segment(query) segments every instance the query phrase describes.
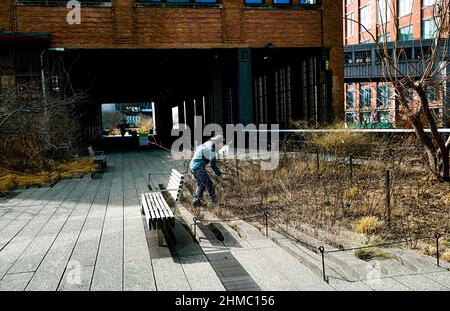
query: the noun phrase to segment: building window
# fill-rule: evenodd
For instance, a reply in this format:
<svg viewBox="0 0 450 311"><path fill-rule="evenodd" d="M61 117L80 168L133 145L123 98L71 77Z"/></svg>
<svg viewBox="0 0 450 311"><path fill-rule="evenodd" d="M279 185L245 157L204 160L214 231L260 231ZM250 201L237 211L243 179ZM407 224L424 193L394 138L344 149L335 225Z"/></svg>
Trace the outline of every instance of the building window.
<svg viewBox="0 0 450 311"><path fill-rule="evenodd" d="M391 38L390 33L386 33L386 34L379 35L377 39L379 43L388 42L392 41L391 40Z"/></svg>
<svg viewBox="0 0 450 311"><path fill-rule="evenodd" d="M404 27L399 30L399 40L402 41L412 40L413 38L413 29L412 25L410 25L405 27Z"/></svg>
<svg viewBox="0 0 450 311"><path fill-rule="evenodd" d="M432 51L432 48L429 46L422 45L421 47L417 47L414 49L415 57L416 60L424 60L426 61L430 59Z"/></svg>
<svg viewBox="0 0 450 311"><path fill-rule="evenodd" d="M426 94L427 97L430 102L436 102L438 99L438 92L434 89L427 89Z"/></svg>
<svg viewBox="0 0 450 311"><path fill-rule="evenodd" d="M378 25L380 25L385 24L385 23L390 21L390 18L391 14L390 9L389 0L379 0L377 1L378 5L378 16L377 14L378 21Z"/></svg>
<svg viewBox="0 0 450 311"><path fill-rule="evenodd" d="M292 4L292 0L272 0L272 4Z"/></svg>
<svg viewBox="0 0 450 311"><path fill-rule="evenodd" d="M381 49L377 49L376 52L375 56L376 58L376 63L378 64L385 63L387 57L391 58L393 54L393 50L392 49L388 49L387 51L387 55L385 51Z"/></svg>
<svg viewBox="0 0 450 311"><path fill-rule="evenodd" d="M371 103L371 88L369 87L364 87L360 89L360 106L363 107L370 107Z"/></svg>
<svg viewBox="0 0 450 311"><path fill-rule="evenodd" d="M399 0L399 17L405 16L411 14L412 12L412 8L413 0Z"/></svg>
<svg viewBox="0 0 450 311"><path fill-rule="evenodd" d="M361 52L355 52L355 63L371 63L370 51L363 51Z"/></svg>
<svg viewBox="0 0 450 311"><path fill-rule="evenodd" d="M275 99L276 113L277 121L281 124L285 126L289 126L290 121L291 117L291 70L290 66L288 66L275 71Z"/></svg>
<svg viewBox="0 0 450 311"><path fill-rule="evenodd" d="M346 123L351 124L351 123L355 123L354 117L354 113L352 112L350 113L346 113Z"/></svg>
<svg viewBox="0 0 450 311"><path fill-rule="evenodd" d="M347 38L353 37L354 35L354 13L351 13L346 15L346 30Z"/></svg>
<svg viewBox="0 0 450 311"><path fill-rule="evenodd" d="M347 52L345 53L344 54L344 58L345 64L351 64L353 63L352 52Z"/></svg>
<svg viewBox="0 0 450 311"><path fill-rule="evenodd" d="M347 108L353 108L354 104L354 102L355 92L352 90L347 90L346 95L346 100Z"/></svg>
<svg viewBox="0 0 450 311"><path fill-rule="evenodd" d="M422 21L422 38L425 39L429 39L434 37L436 32L436 26L435 21L432 17L431 19L425 20Z"/></svg>
<svg viewBox="0 0 450 311"><path fill-rule="evenodd" d="M267 75L263 75L256 78L254 82L254 93L256 112L256 118L259 124L268 124L267 111Z"/></svg>
<svg viewBox="0 0 450 311"><path fill-rule="evenodd" d="M434 6L436 2L436 0L423 0L423 7Z"/></svg>
<svg viewBox="0 0 450 311"><path fill-rule="evenodd" d="M400 62L407 62L412 60L412 48L402 48L395 52L397 52L398 58Z"/></svg>
<svg viewBox="0 0 450 311"><path fill-rule="evenodd" d="M389 105L390 101L391 92L390 85L388 84L383 84L379 83L377 89L377 102L379 106L385 106Z"/></svg>
<svg viewBox="0 0 450 311"><path fill-rule="evenodd" d="M362 112L360 115L360 119L361 123L364 123L362 124L367 125L374 122L372 122L371 112L365 111L367 112Z"/></svg>
<svg viewBox="0 0 450 311"><path fill-rule="evenodd" d="M379 114L379 122L383 124L390 124L391 122L391 115L389 111L380 111Z"/></svg>
<svg viewBox="0 0 450 311"><path fill-rule="evenodd" d="M360 32L364 32L370 29L370 6L366 6L360 9Z"/></svg>

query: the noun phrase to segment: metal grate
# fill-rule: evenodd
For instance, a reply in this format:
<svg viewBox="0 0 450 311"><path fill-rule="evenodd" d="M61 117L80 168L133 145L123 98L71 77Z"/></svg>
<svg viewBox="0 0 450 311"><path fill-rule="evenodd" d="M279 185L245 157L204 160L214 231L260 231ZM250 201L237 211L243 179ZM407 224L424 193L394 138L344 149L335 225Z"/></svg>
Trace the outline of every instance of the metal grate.
<svg viewBox="0 0 450 311"><path fill-rule="evenodd" d="M227 291L261 291L261 289L247 272L231 253L232 252L226 252L214 253L206 254L207 257L211 265L220 279Z"/></svg>

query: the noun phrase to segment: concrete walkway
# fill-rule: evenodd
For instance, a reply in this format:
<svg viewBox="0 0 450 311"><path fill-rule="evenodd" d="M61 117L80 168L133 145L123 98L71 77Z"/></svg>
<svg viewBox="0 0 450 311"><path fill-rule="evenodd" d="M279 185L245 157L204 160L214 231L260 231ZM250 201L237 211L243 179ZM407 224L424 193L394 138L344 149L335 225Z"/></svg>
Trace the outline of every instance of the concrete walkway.
<svg viewBox="0 0 450 311"><path fill-rule="evenodd" d="M199 248L192 240L188 232L178 223L176 229L176 235L179 242L175 249L157 246L155 233L145 231L139 205L140 192L147 191L146 182L149 170L153 173L170 173L171 168L183 169L183 163L171 161L168 153L160 151L142 152L116 153L108 154L108 167L104 174L100 174L95 178L88 177L61 181L51 188L28 189L9 199L5 198L0 200L0 290L197 290L223 290L223 286ZM168 176L159 176L159 183L167 183Z"/></svg>

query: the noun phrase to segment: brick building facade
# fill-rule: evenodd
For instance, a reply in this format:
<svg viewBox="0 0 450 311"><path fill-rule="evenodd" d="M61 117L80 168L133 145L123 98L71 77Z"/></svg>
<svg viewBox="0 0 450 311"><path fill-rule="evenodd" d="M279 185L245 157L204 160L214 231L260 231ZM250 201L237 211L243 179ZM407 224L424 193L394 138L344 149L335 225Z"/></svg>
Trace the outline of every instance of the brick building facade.
<svg viewBox="0 0 450 311"><path fill-rule="evenodd" d="M406 126L401 115L401 111L396 103L392 86L385 82L385 78L377 47L374 43L374 39L387 45L389 51L394 51L394 42L400 42L408 60L399 63L399 72L406 73L413 68L420 67L426 49L430 46L434 32L433 14L435 0L346 0L343 5L344 18L344 49L345 103L346 121L349 125L361 127L402 127ZM438 100L436 95L430 93L429 97L433 111L440 126L449 126L449 108L448 97ZM450 83L444 86L448 94ZM444 49L442 53L449 54ZM416 74L421 73L418 69Z"/></svg>

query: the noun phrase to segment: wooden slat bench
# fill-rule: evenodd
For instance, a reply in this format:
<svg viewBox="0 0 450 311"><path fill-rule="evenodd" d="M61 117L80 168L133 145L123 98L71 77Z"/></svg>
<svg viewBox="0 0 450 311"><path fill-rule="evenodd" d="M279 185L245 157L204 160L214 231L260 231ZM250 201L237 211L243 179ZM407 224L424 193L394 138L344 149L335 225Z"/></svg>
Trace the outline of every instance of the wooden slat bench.
<svg viewBox="0 0 450 311"><path fill-rule="evenodd" d="M175 227L175 218L173 213L168 204L163 196L164 192L168 193L174 201L178 201L184 181L184 175L174 169L172 169L167 187L163 189L157 189L152 180L150 175L162 175L160 174L149 174L149 187L151 187L152 191L141 195L141 213L146 216L146 221L149 230L155 229L156 230L171 228Z"/></svg>
<svg viewBox="0 0 450 311"><path fill-rule="evenodd" d="M104 151L94 151L91 145L87 148L88 150L88 152L91 157L95 158L95 162L100 166L98 167L105 168L107 165L106 156L104 155Z"/></svg>

